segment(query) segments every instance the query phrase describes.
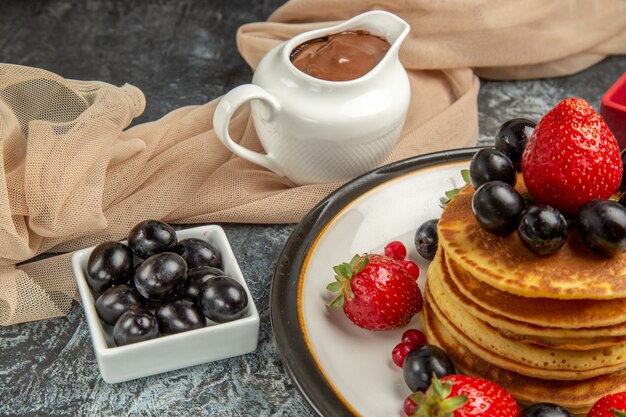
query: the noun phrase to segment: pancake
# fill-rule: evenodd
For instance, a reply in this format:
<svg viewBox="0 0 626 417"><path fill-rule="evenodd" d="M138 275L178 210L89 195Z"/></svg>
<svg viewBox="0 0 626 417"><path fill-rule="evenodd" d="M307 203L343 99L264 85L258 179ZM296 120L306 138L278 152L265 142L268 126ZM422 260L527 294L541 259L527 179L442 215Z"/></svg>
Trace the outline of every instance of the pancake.
<svg viewBox="0 0 626 417"><path fill-rule="evenodd" d="M446 253L462 270L466 271L475 278L501 291L529 298L542 297L556 299L609 299L626 298L626 252L610 257L601 256L588 249L577 234L574 228L570 228L570 233L566 243L561 249L549 256L541 257L528 250L521 242L516 233L512 233L504 237L497 236L482 229L476 221L471 208L471 201L474 190L472 186L467 186L448 203L438 223L439 243ZM526 192L521 184L517 188L522 192Z"/></svg>
<svg viewBox="0 0 626 417"><path fill-rule="evenodd" d="M582 338L553 338L536 336L520 335L504 331L500 329L496 329L502 336L512 341L520 342L547 348L570 350L588 350L603 349L618 345L622 345L626 343L626 337L590 338L580 339Z"/></svg>
<svg viewBox="0 0 626 417"><path fill-rule="evenodd" d="M573 329L567 329L539 326L517 321L501 316L486 309L478 302L468 298L455 283L454 276L449 273L447 259L441 250L431 265L432 268L442 268L440 278L447 294L454 302L464 306L468 313L496 328L506 337L513 340L526 341L549 347L559 347L565 349L575 349L583 350L603 348L622 343L626 343L626 322L614 326ZM440 265L433 266L436 262Z"/></svg>
<svg viewBox="0 0 626 417"><path fill-rule="evenodd" d="M488 379L503 387L519 401L525 404L544 402L556 403L565 407L575 414L584 414L602 396L626 390L626 372L613 373L579 381L553 381L529 377L505 370L493 365L477 356L455 339L436 318L431 309L430 305L426 304L423 310L423 321L426 334L429 343L437 345L445 351L454 363L458 371L465 374Z"/></svg>
<svg viewBox="0 0 626 417"><path fill-rule="evenodd" d="M436 287L437 280L429 273L428 285L426 297L433 312L446 329L450 333L462 344L479 357L499 367L525 375L543 379L576 380L585 379L614 372L626 368L626 348L622 346L605 349L600 349L585 351L574 351L543 348L523 343L512 341L503 337L493 328L465 313L462 309L445 299L445 294Z"/></svg>
<svg viewBox="0 0 626 417"><path fill-rule="evenodd" d="M499 315L519 321L541 326L573 329L587 327L602 327L623 324L626 333L626 299L600 300L583 299L579 300L563 300L544 298L535 298L521 297L494 288L472 277L468 272L463 270L447 256L445 260L451 277L464 295L475 303Z"/></svg>

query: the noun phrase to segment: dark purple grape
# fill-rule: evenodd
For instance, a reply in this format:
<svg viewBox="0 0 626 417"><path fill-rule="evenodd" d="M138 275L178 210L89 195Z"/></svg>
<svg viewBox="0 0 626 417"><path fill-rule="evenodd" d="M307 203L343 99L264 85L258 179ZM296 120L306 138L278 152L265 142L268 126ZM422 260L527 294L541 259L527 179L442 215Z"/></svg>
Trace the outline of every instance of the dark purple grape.
<svg viewBox="0 0 626 417"><path fill-rule="evenodd" d="M430 386L433 373L439 378L456 373L455 367L444 351L437 347L432 345L422 345L411 350L407 355L403 364L403 374L405 382L412 391L426 391Z"/></svg>
<svg viewBox="0 0 626 417"><path fill-rule="evenodd" d="M140 260L135 264L134 269L135 267L135 271L139 268L144 261L143 259L135 258ZM129 282L129 285L133 287L136 287L134 281L134 272Z"/></svg>
<svg viewBox="0 0 626 417"><path fill-rule="evenodd" d="M424 258L432 261L436 253L438 245L438 238L437 229L438 219L431 219L421 224L416 231L414 241L417 252Z"/></svg>
<svg viewBox="0 0 626 417"><path fill-rule="evenodd" d="M242 317L246 314L248 305L248 299L247 294L242 285L230 277L223 276L219 276L210 279L205 283L200 292L197 302L205 316L211 320L218 323L222 323L234 320Z"/></svg>
<svg viewBox="0 0 626 417"><path fill-rule="evenodd" d="M593 250L606 256L611 256L626 249L626 207L614 201L610 200L595 199L587 203L581 207L578 213L576 221L579 233L584 242Z"/></svg>
<svg viewBox="0 0 626 417"><path fill-rule="evenodd" d="M114 325L113 332L114 343L119 346L135 343L159 337L160 334L157 321L154 315L150 312L146 310L138 308L134 308L122 314Z"/></svg>
<svg viewBox="0 0 626 417"><path fill-rule="evenodd" d="M515 185L516 179L516 170L513 163L506 154L500 151L492 148L482 149L475 153L470 163L469 169L471 182L475 189L481 186L481 185L490 181L501 181L511 185Z"/></svg>
<svg viewBox="0 0 626 417"><path fill-rule="evenodd" d="M493 181L484 184L476 190L472 199L472 209L477 220L481 227L491 233L503 236L508 234L517 228L519 217L524 208L524 201L521 195L510 185L499 181Z"/></svg>
<svg viewBox="0 0 626 417"><path fill-rule="evenodd" d="M110 288L105 291L97 298L95 306L99 317L105 322L109 324L114 325L117 320L122 314L131 309L132 306L140 307L144 306L145 300L136 289L125 285L119 285Z"/></svg>
<svg viewBox="0 0 626 417"><path fill-rule="evenodd" d="M201 266L188 270L185 282L178 293L180 297L196 302L201 289L205 282L214 277L219 276L223 276L224 272L220 269L207 266Z"/></svg>
<svg viewBox="0 0 626 417"><path fill-rule="evenodd" d="M520 417L572 417L572 414L564 408L558 405L550 403L536 403L538 404L533 404L523 410Z"/></svg>
<svg viewBox="0 0 626 417"><path fill-rule="evenodd" d="M186 262L189 268L195 268L201 266L210 266L216 268L222 268L222 259L219 250L209 243L203 240L194 238L180 240L172 251L181 255Z"/></svg>
<svg viewBox="0 0 626 417"><path fill-rule="evenodd" d="M166 223L156 220L147 220L134 226L131 230L128 236L128 245L136 256L145 259L155 254L168 251L172 251L173 247L177 244L177 238L175 230Z"/></svg>
<svg viewBox="0 0 626 417"><path fill-rule="evenodd" d="M568 234L568 227L567 222L563 215L557 210L550 206L540 205L535 205L528 208L522 212L517 230L520 238L524 245L532 251L540 255L548 255L554 253L565 244Z"/></svg>
<svg viewBox="0 0 626 417"><path fill-rule="evenodd" d="M160 307L162 303L167 301L161 300L149 300L147 298L143 308L153 313ZM171 296L175 298L175 295Z"/></svg>
<svg viewBox="0 0 626 417"><path fill-rule="evenodd" d="M119 242L108 241L97 245L90 254L87 264L87 283L93 290L99 293L112 286L122 284L128 283L134 273L133 258L133 254L129 247Z"/></svg>
<svg viewBox="0 0 626 417"><path fill-rule="evenodd" d="M187 266L184 260L181 256L174 253L164 252L152 256L146 259L137 269L134 276L134 282L137 289L145 298L156 301L164 299L174 294L179 287L185 282L185 277L187 273Z"/></svg>
<svg viewBox="0 0 626 417"><path fill-rule="evenodd" d="M501 151L508 156L515 166L516 170L521 171L521 158L527 143L536 125L536 122L523 118L516 118L507 121L500 126L495 136L495 148Z"/></svg>
<svg viewBox="0 0 626 417"><path fill-rule="evenodd" d="M165 335L183 332L190 330L202 328L206 325L206 319L202 312L198 306L188 301L179 299L166 302L157 309L155 315L159 325L160 332Z"/></svg>

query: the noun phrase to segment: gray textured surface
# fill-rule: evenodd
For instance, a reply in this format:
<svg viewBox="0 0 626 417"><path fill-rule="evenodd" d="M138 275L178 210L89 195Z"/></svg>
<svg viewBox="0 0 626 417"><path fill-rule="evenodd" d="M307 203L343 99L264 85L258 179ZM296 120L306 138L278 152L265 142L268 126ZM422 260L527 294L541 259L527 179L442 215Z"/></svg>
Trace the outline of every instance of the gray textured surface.
<svg viewBox="0 0 626 417"><path fill-rule="evenodd" d="M261 332L258 350L252 354L122 384L108 385L100 379L82 309L76 306L67 317L9 327L0 329L0 415L142 415L313 416L313 411L285 373L271 331L269 319L269 293L275 260L294 225L224 225L261 315ZM245 0L183 1L167 0L144 2L60 0L32 1L4 0L0 5L0 61L45 68L70 78L103 80L117 85L128 82L145 91L148 107L138 122L155 119L180 106L203 103L250 79L251 73L236 51L234 44L236 28L243 23L265 19L282 0L253 1ZM488 144L501 122L516 115L537 119L560 99L569 96L582 96L598 108L601 95L626 69L626 57L613 57L578 75L556 79L519 82L483 82L479 98L480 144Z"/></svg>
<svg viewBox="0 0 626 417"><path fill-rule="evenodd" d="M478 99L479 109L479 144L490 144L498 127L503 121L515 117L526 117L537 121L560 100L569 97L580 97L589 101L596 110L600 111L600 101L603 94L626 70L626 57L621 56L608 58L596 65L582 72L572 76L528 81L509 82L491 81L482 81L481 87Z"/></svg>

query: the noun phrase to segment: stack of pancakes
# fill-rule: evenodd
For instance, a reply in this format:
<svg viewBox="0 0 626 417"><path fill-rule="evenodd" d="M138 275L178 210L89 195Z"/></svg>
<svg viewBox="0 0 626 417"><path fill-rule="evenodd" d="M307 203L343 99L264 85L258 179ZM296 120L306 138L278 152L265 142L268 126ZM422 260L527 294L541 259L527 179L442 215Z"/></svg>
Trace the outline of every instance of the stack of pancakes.
<svg viewBox="0 0 626 417"><path fill-rule="evenodd" d="M523 404L550 402L560 404L576 414L585 413L597 399L607 394L626 390L626 253L609 258L594 253L587 248L572 227L566 245L550 256L542 257L525 248L515 232L502 238L483 230L475 220L471 207L473 188L468 186L447 205L438 223L439 249L428 271L424 324L429 341L445 350L460 372L492 380L502 386Z"/></svg>

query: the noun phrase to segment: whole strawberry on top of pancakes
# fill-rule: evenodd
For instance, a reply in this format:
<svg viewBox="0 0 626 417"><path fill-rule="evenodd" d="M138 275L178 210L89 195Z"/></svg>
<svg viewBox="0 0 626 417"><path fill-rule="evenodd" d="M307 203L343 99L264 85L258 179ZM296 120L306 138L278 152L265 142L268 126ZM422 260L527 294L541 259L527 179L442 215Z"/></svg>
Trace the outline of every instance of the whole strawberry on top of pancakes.
<svg viewBox="0 0 626 417"><path fill-rule="evenodd" d="M550 205L564 214L576 214L582 205L596 198L607 199L617 191L622 177L622 165L619 147L613 135L601 117L585 100L578 98L570 98L561 101L540 120L526 146L522 159L522 171L524 182L529 192L538 203Z"/></svg>

